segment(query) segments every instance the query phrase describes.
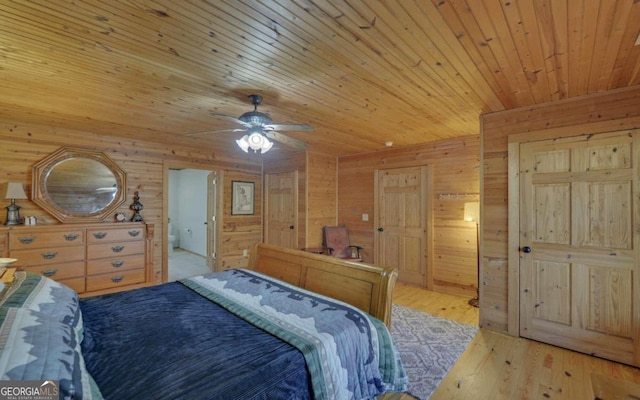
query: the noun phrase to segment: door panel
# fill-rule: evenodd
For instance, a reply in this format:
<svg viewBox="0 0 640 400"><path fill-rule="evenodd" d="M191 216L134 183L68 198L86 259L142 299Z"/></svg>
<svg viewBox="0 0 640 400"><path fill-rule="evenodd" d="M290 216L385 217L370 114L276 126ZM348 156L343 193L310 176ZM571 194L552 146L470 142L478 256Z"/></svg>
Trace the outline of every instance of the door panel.
<svg viewBox="0 0 640 400"><path fill-rule="evenodd" d="M589 313L587 321L587 329L599 332L626 337L631 336L632 320L632 311L631 302L627 300L632 298L631 284L632 280L631 271L619 268L590 268L588 273L590 298Z"/></svg>
<svg viewBox="0 0 640 400"><path fill-rule="evenodd" d="M377 174L377 209L377 222L378 228L375 261L379 265L398 268L398 281L425 286L426 282L427 256L427 189L427 167L410 167L396 169L380 170Z"/></svg>
<svg viewBox="0 0 640 400"><path fill-rule="evenodd" d="M568 245L570 240L571 213L570 198L570 184L552 184L550 185L541 185L535 186L535 192L534 192L536 208L535 232L535 237L538 242L564 244Z"/></svg>
<svg viewBox="0 0 640 400"><path fill-rule="evenodd" d="M266 212L265 231L265 243L288 248L297 248L297 212L298 208L297 199L298 190L297 181L297 171L291 172L265 175L266 198L265 205Z"/></svg>
<svg viewBox="0 0 640 400"><path fill-rule="evenodd" d="M547 307L535 307L534 314L535 318L569 325L571 321L570 308L570 264L539 260L535 262L534 268L536 269L535 274L534 291L536 298L534 303L539 304L547 303Z"/></svg>
<svg viewBox="0 0 640 400"><path fill-rule="evenodd" d="M626 249L632 249L631 218L629 218L631 207L631 183L627 182L589 183L576 185L576 192L580 197L576 202L576 206L579 207L578 212L586 216L579 222L581 230L576 230L576 241L584 246L599 247L608 247Z"/></svg>
<svg viewBox="0 0 640 400"><path fill-rule="evenodd" d="M638 342L640 323L638 287L638 236L633 232L638 220L638 190L638 137L627 133L611 134L520 144L520 248L531 247L531 252L522 252L520 258L520 332L522 336L629 364L640 365Z"/></svg>

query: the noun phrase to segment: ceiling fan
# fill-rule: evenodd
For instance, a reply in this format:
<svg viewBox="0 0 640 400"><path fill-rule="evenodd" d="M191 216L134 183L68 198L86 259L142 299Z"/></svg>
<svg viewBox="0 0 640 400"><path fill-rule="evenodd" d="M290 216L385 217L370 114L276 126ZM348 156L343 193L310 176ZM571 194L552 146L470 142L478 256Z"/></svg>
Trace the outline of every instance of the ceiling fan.
<svg viewBox="0 0 640 400"><path fill-rule="evenodd" d="M210 115L230 121L242 126L241 128L226 130L212 131L193 133L188 135L195 135L226 132L248 132L240 139L235 141L241 149L247 153L250 148L255 152L265 153L274 145L269 139L288 145L299 150L305 150L307 146L306 143L279 133L278 131L294 131L299 130L312 131L314 127L304 124L274 124L268 114L260 112L257 109L263 98L259 95L253 94L248 96L255 110L247 112L236 118L228 115L213 113Z"/></svg>

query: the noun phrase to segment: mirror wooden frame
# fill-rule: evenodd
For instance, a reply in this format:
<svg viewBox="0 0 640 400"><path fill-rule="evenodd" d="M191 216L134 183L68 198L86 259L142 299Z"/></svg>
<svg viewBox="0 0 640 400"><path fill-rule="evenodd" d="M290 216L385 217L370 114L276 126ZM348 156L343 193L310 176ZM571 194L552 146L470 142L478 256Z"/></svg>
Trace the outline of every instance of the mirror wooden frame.
<svg viewBox="0 0 640 400"><path fill-rule="evenodd" d="M109 217L126 199L126 172L105 154L101 152L78 148L63 147L40 161L33 166L32 175L32 186L33 190L32 199L34 202L52 215L61 222L90 222L103 221ZM76 158L83 158L93 160L102 164L112 172L116 181L116 191L111 202L101 209L97 211L88 213L74 213L61 207L53 201L48 192L46 186L46 180L53 169L63 161Z"/></svg>

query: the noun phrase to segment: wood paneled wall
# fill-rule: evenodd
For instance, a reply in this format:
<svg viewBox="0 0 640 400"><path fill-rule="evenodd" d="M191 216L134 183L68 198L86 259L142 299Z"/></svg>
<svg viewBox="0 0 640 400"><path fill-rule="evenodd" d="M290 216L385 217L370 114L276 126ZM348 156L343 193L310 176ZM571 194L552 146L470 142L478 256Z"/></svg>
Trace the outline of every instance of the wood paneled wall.
<svg viewBox="0 0 640 400"><path fill-rule="evenodd" d="M431 287L436 291L470 297L474 297L477 284L476 224L463 220L465 202L472 201L464 194L479 194L479 165L480 153L479 136L474 135L460 138L443 140L418 146L384 150L379 152L338 158L338 223L348 225L352 243L363 246L365 261L372 262L374 255L374 231L377 227L374 220L374 170L424 165L431 165L433 173L431 200L432 207L433 233L431 240L433 252L432 277ZM368 214L368 221L362 221L362 214Z"/></svg>
<svg viewBox="0 0 640 400"><path fill-rule="evenodd" d="M232 172L227 170L222 173L223 189L223 201L222 232L218 249L221 255L221 261L218 266L219 270L238 268L246 268L248 264L248 257L244 255L244 251L250 252L258 242L262 242L263 236L262 226L263 220L263 181L261 171L236 171ZM255 182L254 193L254 215L231 215L232 181Z"/></svg>
<svg viewBox="0 0 640 400"><path fill-rule="evenodd" d="M322 244L322 226L334 226L337 222L337 157L309 152L307 154L308 200L307 247L320 247Z"/></svg>
<svg viewBox="0 0 640 400"><path fill-rule="evenodd" d="M245 157L240 154L227 154L196 146L190 146L183 140L161 144L119 137L98 135L93 133L13 121L9 122L7 116L3 116L0 126L0 182L23 182L27 194L31 194L32 165L62 146L82 147L104 152L127 173L127 197L131 200L122 205L117 211L133 214L129 207L133 200L134 191L138 191L144 207L141 213L146 221L155 223L154 252L154 272L156 283L162 280L163 237L166 233L163 218L163 162L168 160L206 166L222 171L224 178L224 198L226 203L230 197L230 181L235 180L256 180L256 215L251 218L230 215L230 206L224 206L223 233L220 239L220 261L238 264L237 249L250 248L261 239L261 213L262 206L261 159L257 157ZM29 200L18 200L17 204L22 206L21 215L36 215L40 224L53 224L59 222ZM4 207L10 202L0 198L0 206ZM248 258L244 257L239 261L246 265ZM4 221L5 216L1 215L0 220Z"/></svg>
<svg viewBox="0 0 640 400"><path fill-rule="evenodd" d="M509 328L508 324L511 307L519 307L516 301L509 302L508 272L510 268L517 268L517 265L508 265L508 135L527 133L538 135L543 139L621 130L640 127L640 87L636 87L600 93L573 99L485 115L481 117L482 165L482 209L481 238L482 272L480 325L507 332Z"/></svg>
<svg viewBox="0 0 640 400"><path fill-rule="evenodd" d="M281 173L298 171L298 248L313 247L320 247L322 243L322 225L335 225L337 218L337 187L336 183L337 177L337 157L311 152L305 153L298 153L275 157L265 157L263 168L265 174Z"/></svg>

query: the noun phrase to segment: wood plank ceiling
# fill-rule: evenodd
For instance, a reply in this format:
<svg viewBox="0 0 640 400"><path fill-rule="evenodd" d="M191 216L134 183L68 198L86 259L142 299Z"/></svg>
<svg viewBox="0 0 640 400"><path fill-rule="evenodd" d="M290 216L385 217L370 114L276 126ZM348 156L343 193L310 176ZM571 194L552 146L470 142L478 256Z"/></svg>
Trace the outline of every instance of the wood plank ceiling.
<svg viewBox="0 0 640 400"><path fill-rule="evenodd" d="M638 0L376 0L278 0L264 1L242 0L73 0L0 1L0 118L87 130L103 134L168 141L191 141L200 146L234 145L238 132L192 136L188 133L233 128L233 123L209 115L213 112L237 116L252 109L247 95L255 93L265 96L260 111L270 114L275 123L304 123L314 125L314 132L286 132L290 136L308 143L310 149L334 155L344 155L381 150L387 140L399 146L479 133L479 115L640 84L640 6Z"/></svg>

